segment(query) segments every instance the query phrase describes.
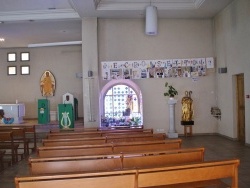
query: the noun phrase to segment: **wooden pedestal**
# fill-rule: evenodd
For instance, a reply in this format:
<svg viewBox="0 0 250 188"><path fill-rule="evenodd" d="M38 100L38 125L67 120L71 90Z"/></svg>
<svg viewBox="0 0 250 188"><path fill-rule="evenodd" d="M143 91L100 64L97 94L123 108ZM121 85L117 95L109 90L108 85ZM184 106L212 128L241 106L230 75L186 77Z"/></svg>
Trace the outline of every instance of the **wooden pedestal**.
<svg viewBox="0 0 250 188"><path fill-rule="evenodd" d="M185 137L190 136L192 136L192 126L194 125L194 121L181 121L181 125L185 126L184 127L184 135Z"/></svg>
<svg viewBox="0 0 250 188"><path fill-rule="evenodd" d="M185 137L190 136L192 136L192 125L185 125L184 128L184 133ZM189 132L188 130L189 127Z"/></svg>

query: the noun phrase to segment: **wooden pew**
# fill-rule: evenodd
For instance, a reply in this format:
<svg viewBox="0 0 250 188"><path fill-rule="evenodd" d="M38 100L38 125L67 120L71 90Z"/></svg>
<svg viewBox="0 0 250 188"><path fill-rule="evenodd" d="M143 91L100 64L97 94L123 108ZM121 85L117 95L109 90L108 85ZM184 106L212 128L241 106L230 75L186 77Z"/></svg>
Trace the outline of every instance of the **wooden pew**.
<svg viewBox="0 0 250 188"><path fill-rule="evenodd" d="M4 155L6 151L4 150L0 150L0 170L1 172L4 168Z"/></svg>
<svg viewBox="0 0 250 188"><path fill-rule="evenodd" d="M79 138L96 137L100 137L120 135L129 135L134 134L132 135L145 134L152 134L154 133L150 130L146 131L121 131L117 130L119 131L101 131L89 132L91 131L85 132L65 132L53 133L49 133L47 136L48 139L57 139L74 138Z"/></svg>
<svg viewBox="0 0 250 188"><path fill-rule="evenodd" d="M76 156L97 155L109 154L113 154L113 144L102 144L100 145L84 145L68 146L64 146L50 147L44 146L38 147L37 152L37 156L45 158L46 157L57 157Z"/></svg>
<svg viewBox="0 0 250 188"><path fill-rule="evenodd" d="M47 135L47 139L63 139L78 138L84 138L97 137L101 137L103 133L95 131L97 132L70 132L64 133L66 132L62 133L50 133Z"/></svg>
<svg viewBox="0 0 250 188"><path fill-rule="evenodd" d="M231 178L231 188L238 188L238 172L239 160L235 159L235 160L211 161L200 163L189 164L183 165L155 168L143 169L138 170L138 188L146 187L157 186L157 188L161 188L169 187L179 188L188 187L204 187L214 185L212 186L220 187L226 185L220 181L216 181L225 178Z"/></svg>
<svg viewBox="0 0 250 188"><path fill-rule="evenodd" d="M194 148L190 149L184 149L172 150L156 152L146 152L136 153L104 155L88 156L65 157L43 158L29 158L30 171L32 175L43 174L69 173L80 172L89 172L111 170L131 169L136 168L157 167L176 164L182 164L192 162L202 162L204 159L204 148Z"/></svg>
<svg viewBox="0 0 250 188"><path fill-rule="evenodd" d="M106 143L106 138L104 137L95 137L91 138L83 138L67 139L42 139L42 145L45 146L64 146L81 145L102 144Z"/></svg>
<svg viewBox="0 0 250 188"><path fill-rule="evenodd" d="M167 140L145 141L141 142L117 143L107 143L99 145L86 145L70 146L66 146L48 147L44 146L38 147L37 152L37 156L40 157L53 157L74 156L99 155L108 154L117 154L123 152L135 152L156 151L163 151L171 149L177 149L181 148L182 139L168 139Z"/></svg>
<svg viewBox="0 0 250 188"><path fill-rule="evenodd" d="M132 142L126 143L128 142L117 142L113 144L113 151L114 153L127 152L137 152L156 151L162 151L172 149L177 149L181 148L182 140L180 139L168 139L164 140L146 141L136 142L135 141L133 145Z"/></svg>
<svg viewBox="0 0 250 188"><path fill-rule="evenodd" d="M82 138L62 139L43 139L42 142L43 146L59 146L68 145L66 146L72 145L97 144L121 142L143 141L164 140L165 140L167 135L158 133L159 134L146 134L124 135L114 136L98 137Z"/></svg>
<svg viewBox="0 0 250 188"><path fill-rule="evenodd" d="M63 139L80 138L85 138L102 137L120 137L134 136L141 135L139 136L143 135L148 136L146 135L151 135L154 133L142 132L128 132L116 133L112 133L92 132L78 132L80 133L73 132L75 133L63 134L49 134L47 135L47 139Z"/></svg>
<svg viewBox="0 0 250 188"><path fill-rule="evenodd" d="M129 132L149 132L153 133L153 129L143 129L139 128L121 129L113 129L107 128L109 129L95 128L88 128L74 127L76 128L62 129L56 128L50 129L49 133L53 133L51 134L57 133L62 134L69 133L73 133L90 132L94 132L111 133L115 132L113 133L120 132L118 133Z"/></svg>
<svg viewBox="0 0 250 188"><path fill-rule="evenodd" d="M5 125L1 126L0 124L0 131L3 127L3 129L10 128L24 128L25 130L26 138L30 139L29 145L30 144L29 148L30 148L34 151L36 150L37 146L37 142L36 127L35 125ZM34 145L31 145L32 144Z"/></svg>
<svg viewBox="0 0 250 188"><path fill-rule="evenodd" d="M126 171L120 171L104 172L94 173L72 174L57 175L43 176L35 176L19 177L15 177L15 182L16 188L50 188L54 187L67 188L78 188L82 187L87 188L135 188L136 174L136 170L128 170Z"/></svg>
<svg viewBox="0 0 250 188"><path fill-rule="evenodd" d="M23 157L23 155L29 155L29 141L30 143L29 139L26 138L26 129L21 127L1 127L0 130L0 132L6 132L10 131L14 133L13 134L14 143L16 143L20 144L18 149L23 149L23 153L19 153L17 154L21 156L21 160Z"/></svg>
<svg viewBox="0 0 250 188"><path fill-rule="evenodd" d="M109 129L104 129L100 128L99 131L107 133L117 133L132 132L138 132L136 133L142 132L153 133L153 129L148 129L136 128L120 129L111 129L113 128Z"/></svg>
<svg viewBox="0 0 250 188"><path fill-rule="evenodd" d="M150 141L157 140L165 140L166 138L166 134L162 133L159 133L155 134L143 134L127 135L117 135L119 136L114 135L106 136L107 140L107 143L112 143L123 142L140 141L148 141L152 140Z"/></svg>
<svg viewBox="0 0 250 188"><path fill-rule="evenodd" d="M111 154L113 155L109 155L87 156L66 157L50 158L30 158L29 161L30 168L30 172L32 175L45 174L67 173L84 172L94 172L103 171L120 170L122 169L122 165L121 161L120 154L116 155Z"/></svg>
<svg viewBox="0 0 250 188"><path fill-rule="evenodd" d="M62 133L79 132L92 132L96 131L101 132L152 132L153 134L153 129L134 128L118 128L120 129L112 128L101 128L97 127L93 128L77 127L73 128L65 129L54 128L50 129L49 133Z"/></svg>
<svg viewBox="0 0 250 188"><path fill-rule="evenodd" d="M153 187L162 188L207 187L229 187L220 181L222 178L231 178L230 188L238 188L238 173L239 159L234 159L232 160L211 161L198 163L179 165L157 168L152 168L132 170L127 170L91 173L72 173L68 174L46 175L19 177L15 177L15 182L16 188L49 188L53 187L68 188L84 187L105 188L138 188Z"/></svg>
<svg viewBox="0 0 250 188"><path fill-rule="evenodd" d="M17 162L18 160L18 150L19 144L15 143L14 142L13 136L13 132L0 132L0 149L3 150L10 150L10 153L7 153L6 151L5 155L11 155L11 164L13 164Z"/></svg>
<svg viewBox="0 0 250 188"><path fill-rule="evenodd" d="M62 129L57 127L55 128L50 129L50 131L48 132L53 133L62 133L77 132L89 132L98 131L98 127L94 128L77 127L74 128Z"/></svg>
<svg viewBox="0 0 250 188"><path fill-rule="evenodd" d="M123 169L144 168L159 167L168 165L172 165L189 163L200 162L204 161L204 148L190 148L188 149L181 149L164 151L156 152L145 152L141 154L142 153L126 154L122 155L122 161Z"/></svg>
<svg viewBox="0 0 250 188"><path fill-rule="evenodd" d="M27 137L28 138L33 141L33 147L29 147L32 148L32 151L36 151L37 147L37 139L36 130L36 126L34 125L24 125L25 130Z"/></svg>

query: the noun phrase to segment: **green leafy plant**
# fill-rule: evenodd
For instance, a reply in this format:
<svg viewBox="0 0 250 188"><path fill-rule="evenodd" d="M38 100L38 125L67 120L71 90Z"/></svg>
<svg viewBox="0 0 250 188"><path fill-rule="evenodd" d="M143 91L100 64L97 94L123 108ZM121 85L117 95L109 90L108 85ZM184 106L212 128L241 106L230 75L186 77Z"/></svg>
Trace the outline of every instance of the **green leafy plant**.
<svg viewBox="0 0 250 188"><path fill-rule="evenodd" d="M164 96L175 97L173 96L178 95L178 92L173 86L168 84L168 81L167 83L166 81L165 86L167 89L167 90L168 91L164 92Z"/></svg>
<svg viewBox="0 0 250 188"><path fill-rule="evenodd" d="M131 125L132 124L136 126L140 125L141 123L141 117L132 117L131 121Z"/></svg>

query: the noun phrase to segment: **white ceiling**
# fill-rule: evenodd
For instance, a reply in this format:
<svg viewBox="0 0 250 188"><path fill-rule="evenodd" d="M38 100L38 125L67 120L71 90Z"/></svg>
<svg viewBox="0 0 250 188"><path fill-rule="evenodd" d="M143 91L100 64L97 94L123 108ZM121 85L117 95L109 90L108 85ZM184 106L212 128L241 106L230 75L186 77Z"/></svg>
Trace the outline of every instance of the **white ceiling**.
<svg viewBox="0 0 250 188"><path fill-rule="evenodd" d="M0 0L0 23L0 34L0 38L5 38L5 42L0 42L0 48L22 47L26 47L30 44L37 43L48 43L74 41L81 41L81 18L86 17L111 18L145 18L145 9L150 3L158 8L158 18L212 18L234 0Z"/></svg>

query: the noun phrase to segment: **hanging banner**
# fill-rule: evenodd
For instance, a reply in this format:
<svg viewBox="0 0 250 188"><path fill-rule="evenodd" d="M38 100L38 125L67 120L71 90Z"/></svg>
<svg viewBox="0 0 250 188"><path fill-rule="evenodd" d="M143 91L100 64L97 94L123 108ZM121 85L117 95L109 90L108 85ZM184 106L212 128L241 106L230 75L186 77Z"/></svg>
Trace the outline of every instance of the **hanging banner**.
<svg viewBox="0 0 250 188"><path fill-rule="evenodd" d="M207 68L214 68L214 57L209 57L207 58L203 58L181 59L177 59L155 60L146 60L124 61L107 61L101 62L102 70L102 74L103 80L120 79L137 79L154 78L183 77L187 78L201 76L206 76L206 72Z"/></svg>

